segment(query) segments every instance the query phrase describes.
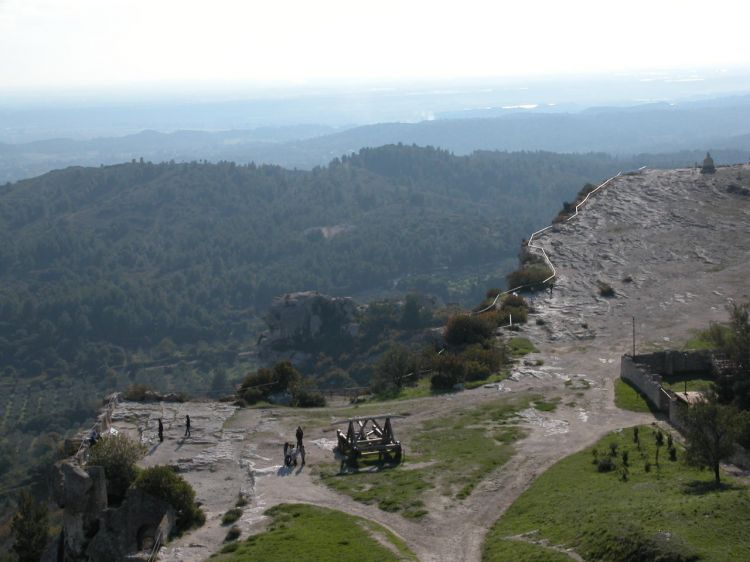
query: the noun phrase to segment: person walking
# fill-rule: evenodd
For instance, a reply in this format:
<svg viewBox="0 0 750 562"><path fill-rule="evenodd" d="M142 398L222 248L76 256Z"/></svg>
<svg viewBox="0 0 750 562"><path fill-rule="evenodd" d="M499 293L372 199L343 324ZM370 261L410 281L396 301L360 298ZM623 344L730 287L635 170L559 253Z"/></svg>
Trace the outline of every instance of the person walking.
<svg viewBox="0 0 750 562"><path fill-rule="evenodd" d="M297 446L299 448L303 447L303 431L302 429L299 425L296 430L296 434Z"/></svg>
<svg viewBox="0 0 750 562"><path fill-rule="evenodd" d="M158 418L158 433L159 441L163 443L163 425L162 418Z"/></svg>
<svg viewBox="0 0 750 562"><path fill-rule="evenodd" d="M191 435L191 420L189 415L186 415L186 426L185 437L190 437Z"/></svg>

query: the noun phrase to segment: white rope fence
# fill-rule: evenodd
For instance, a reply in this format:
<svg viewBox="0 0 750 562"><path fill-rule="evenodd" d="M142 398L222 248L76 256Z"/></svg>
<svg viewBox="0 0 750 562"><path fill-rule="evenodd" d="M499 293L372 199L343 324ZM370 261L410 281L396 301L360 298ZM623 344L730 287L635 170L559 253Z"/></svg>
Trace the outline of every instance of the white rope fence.
<svg viewBox="0 0 750 562"><path fill-rule="evenodd" d="M554 225L548 225L548 226L538 230L531 234L527 243L527 247L540 251L547 265L552 272L549 276L540 283L544 284L556 277L556 270L548 255L542 246L533 243L535 237L554 227ZM587 194L585 198L576 205L574 213L563 222L568 222L578 216L579 210L589 199L594 194L602 189L613 180L620 176L624 173L620 170L616 175L609 178ZM501 297L525 288L533 286L531 284L524 284L504 291L497 294L492 303L486 307L470 313L471 316L481 314L494 308ZM646 168L646 165L636 170L640 172Z"/></svg>

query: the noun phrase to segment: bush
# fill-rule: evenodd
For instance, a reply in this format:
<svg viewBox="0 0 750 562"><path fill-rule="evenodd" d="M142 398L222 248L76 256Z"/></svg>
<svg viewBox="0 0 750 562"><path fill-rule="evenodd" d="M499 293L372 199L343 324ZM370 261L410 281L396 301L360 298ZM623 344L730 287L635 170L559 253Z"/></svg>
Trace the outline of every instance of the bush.
<svg viewBox="0 0 750 562"><path fill-rule="evenodd" d="M228 532L224 540L224 542L228 542L235 541L240 536L241 532L240 528L236 526L233 526Z"/></svg>
<svg viewBox="0 0 750 562"><path fill-rule="evenodd" d="M140 402L145 401L147 393L153 392L153 389L146 385L142 384L133 384L128 387L123 394L123 398L128 401L133 401Z"/></svg>
<svg viewBox="0 0 750 562"><path fill-rule="evenodd" d="M293 395L293 397L291 405L295 407L309 408L312 407L326 407L326 399L321 393L309 391L304 389L298 389Z"/></svg>
<svg viewBox="0 0 750 562"><path fill-rule="evenodd" d="M467 348L462 352L461 357L467 362L474 361L486 367L492 372L498 371L506 361L505 349L500 349L494 346L484 347L478 343Z"/></svg>
<svg viewBox="0 0 750 562"><path fill-rule="evenodd" d="M238 392L240 398L248 404L253 404L266 399L272 394L288 392L295 394L302 382L302 376L289 361L282 361L274 365L273 369L261 368L257 372L248 374L243 381Z"/></svg>
<svg viewBox="0 0 750 562"><path fill-rule="evenodd" d="M127 490L136 478L138 473L135 463L141 458L145 451L144 447L121 434L102 436L90 450L88 464L94 466L100 466L104 468L107 484L108 500L113 504L119 504L124 497Z"/></svg>
<svg viewBox="0 0 750 562"><path fill-rule="evenodd" d="M493 332L493 327L482 317L459 314L451 317L446 324L444 332L444 337L447 343L454 345L459 345L477 343L483 342L491 337Z"/></svg>
<svg viewBox="0 0 750 562"><path fill-rule="evenodd" d="M476 361L470 360L465 362L465 381L472 381L483 380L489 377L493 372L485 365Z"/></svg>
<svg viewBox="0 0 750 562"><path fill-rule="evenodd" d="M599 290L599 294L604 297L615 297L615 291L613 287L607 283L602 281L598 281L597 283Z"/></svg>
<svg viewBox="0 0 750 562"><path fill-rule="evenodd" d="M511 273L507 277L508 284L512 288L518 288L523 287L524 290L535 290L543 287L545 279L549 278L553 273L551 269L545 265L541 264L533 264L523 267ZM548 283L552 283L551 279Z"/></svg>
<svg viewBox="0 0 750 562"><path fill-rule="evenodd" d="M236 507L227 511L222 517L222 525L227 525L231 524L235 522L240 518L242 514L242 510Z"/></svg>
<svg viewBox="0 0 750 562"><path fill-rule="evenodd" d="M141 471L134 483L134 487L156 497L160 498L167 502L175 509L177 516L176 526L178 531L182 532L194 526L201 526L205 521L205 515L195 503L195 493L192 487L169 466L155 466Z"/></svg>
<svg viewBox="0 0 750 562"><path fill-rule="evenodd" d="M466 374L466 367L464 361L458 356L447 353L443 353L434 360L433 368L436 372L431 378L431 386L433 390L443 391L446 390L452 390L456 385L464 382Z"/></svg>
<svg viewBox="0 0 750 562"><path fill-rule="evenodd" d="M615 469L615 464L611 457L607 456L608 457L603 457L598 459L596 465L597 463L597 468L598 472L609 472Z"/></svg>

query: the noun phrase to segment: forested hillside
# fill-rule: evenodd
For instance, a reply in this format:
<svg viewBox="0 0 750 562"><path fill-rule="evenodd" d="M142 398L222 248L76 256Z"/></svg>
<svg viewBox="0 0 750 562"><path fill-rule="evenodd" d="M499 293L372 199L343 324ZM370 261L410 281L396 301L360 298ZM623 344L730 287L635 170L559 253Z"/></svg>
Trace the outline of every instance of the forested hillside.
<svg viewBox="0 0 750 562"><path fill-rule="evenodd" d="M262 315L273 296L288 291L316 289L329 293L359 296L369 291L426 291L447 298L477 302L471 290L481 293L504 277L503 263L514 259L521 239L550 220L565 199L571 199L583 184L636 165L598 154L562 155L547 153L476 153L462 158L431 148L389 146L367 150L311 171L292 171L272 166L136 162L99 168L69 168L0 188L0 436L0 513L8 492L38 479L34 468L48 464L64 432L81 425L104 393L138 382L179 391L226 390L228 380L253 367L252 360L239 353L253 346ZM330 365L335 380L350 381L347 374Z"/></svg>
<svg viewBox="0 0 750 562"><path fill-rule="evenodd" d="M315 289L334 294L349 294L388 286L395 278L447 268L451 272L515 255L520 239L548 221L563 200L572 196L585 181L601 179L627 164L603 155L560 155L548 153L476 153L462 158L431 148L390 146L368 150L306 173L269 166L218 164L169 164L133 163L92 169L70 168L0 189L0 231L5 242L0 248L0 362L8 369L24 374L80 372L88 377L125 363L129 352L154 349L167 338L178 346L243 340L249 336L249 321L266 307L272 297L287 291Z"/></svg>

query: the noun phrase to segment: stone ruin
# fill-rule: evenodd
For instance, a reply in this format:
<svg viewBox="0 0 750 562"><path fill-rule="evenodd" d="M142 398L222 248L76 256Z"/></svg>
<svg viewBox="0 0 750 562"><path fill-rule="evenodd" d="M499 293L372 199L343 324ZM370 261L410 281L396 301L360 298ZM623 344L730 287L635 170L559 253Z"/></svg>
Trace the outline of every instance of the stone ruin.
<svg viewBox="0 0 750 562"><path fill-rule="evenodd" d="M356 335L358 328L356 321L357 306L350 297L330 297L314 291L288 293L275 298L267 314L266 319L269 329L267 336L269 345L277 349L299 346L315 342L328 337L338 337L342 335Z"/></svg>
<svg viewBox="0 0 750 562"><path fill-rule="evenodd" d="M695 399L695 393L675 392L666 388L662 385L663 375L678 375L683 373L704 372L716 375L718 367L712 353L705 351L692 351L686 352L671 350L667 350L648 354L636 355L626 354L621 357L621 378L629 382L645 396L653 407L667 415L671 424L678 428L682 425L680 419L683 410L689 402Z"/></svg>
<svg viewBox="0 0 750 562"><path fill-rule="evenodd" d="M157 541L168 538L173 529L176 521L174 509L165 501L133 488L129 489L123 502L117 507L108 506L106 482L103 468L98 466L84 466L75 457L55 463L51 484L54 500L63 510L62 530L41 558L42 562L63 562L148 560Z"/></svg>
<svg viewBox="0 0 750 562"><path fill-rule="evenodd" d="M63 511L62 529L42 557L42 562L63 562L149 560L156 541L169 538L176 522L176 514L169 503L134 488L129 489L122 503L118 506L109 506L105 473L103 467L87 465L85 461L89 442L85 435L75 439L66 439L65 450L70 457L55 463L50 475L50 487L54 501ZM121 397L116 392L105 399L105 405L92 429L102 434L111 428L113 412Z"/></svg>

